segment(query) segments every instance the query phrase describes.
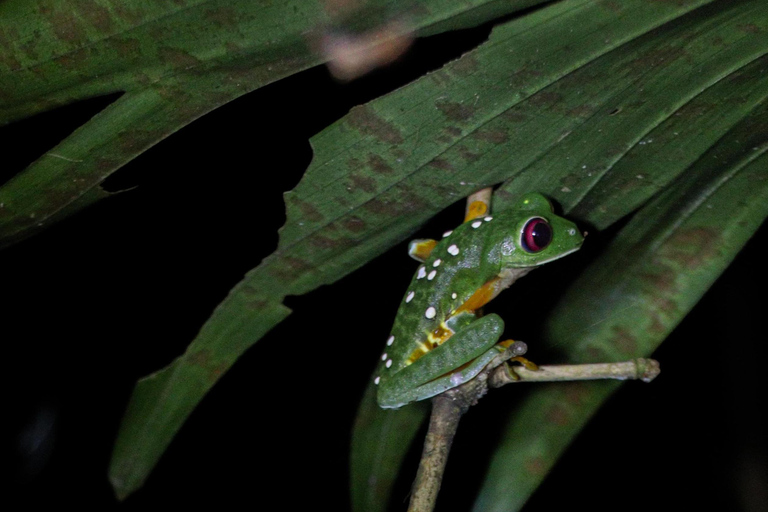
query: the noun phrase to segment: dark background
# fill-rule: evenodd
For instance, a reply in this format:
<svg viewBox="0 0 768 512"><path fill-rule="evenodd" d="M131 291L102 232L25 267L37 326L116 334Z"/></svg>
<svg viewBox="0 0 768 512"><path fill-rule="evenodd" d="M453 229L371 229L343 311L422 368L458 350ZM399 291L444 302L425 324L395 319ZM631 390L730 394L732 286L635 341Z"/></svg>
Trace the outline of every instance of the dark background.
<svg viewBox="0 0 768 512"><path fill-rule="evenodd" d="M401 63L350 84L335 83L323 68L313 69L263 88L221 108L190 125L114 174L104 185L113 191L129 189L1 253L4 424L3 462L11 474L9 499L30 505L72 504L139 509L154 504L211 506L248 503L258 508L304 508L321 504L347 510L349 435L355 411L414 265L403 243L339 282L285 302L295 313L251 349L221 380L192 415L142 490L118 506L105 476L118 424L136 379L164 366L181 353L228 290L277 246L277 230L285 220L281 193L296 186L312 155L307 139L358 104L379 96L464 53L487 37L488 27L421 40ZM593 510L697 509L768 510L768 474L764 392L766 285L765 253L768 235L764 226L656 354L664 371L653 384L629 383L601 410L527 505L526 510L551 510L581 504ZM516 402L512 392L490 396L461 422L438 510L469 510L500 425L497 416ZM3 182L111 101L112 97L91 100L0 129L4 157ZM561 283L585 264L590 252L553 264L501 303L500 310L514 309L529 321L523 339L535 339L536 319L545 314L553 283ZM463 205L457 204L423 228L422 236L432 237L458 222ZM400 511L417 463L415 448L398 488L393 509Z"/></svg>

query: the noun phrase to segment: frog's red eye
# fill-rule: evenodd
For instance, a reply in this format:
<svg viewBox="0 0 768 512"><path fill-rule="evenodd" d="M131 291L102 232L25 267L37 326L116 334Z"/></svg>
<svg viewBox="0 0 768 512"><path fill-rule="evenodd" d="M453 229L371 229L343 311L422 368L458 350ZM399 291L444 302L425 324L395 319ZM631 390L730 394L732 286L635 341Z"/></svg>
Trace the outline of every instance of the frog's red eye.
<svg viewBox="0 0 768 512"><path fill-rule="evenodd" d="M521 242L524 249L528 252L536 253L542 250L548 246L552 239L552 229L547 221L541 218L533 218L527 222L522 231L522 235Z"/></svg>

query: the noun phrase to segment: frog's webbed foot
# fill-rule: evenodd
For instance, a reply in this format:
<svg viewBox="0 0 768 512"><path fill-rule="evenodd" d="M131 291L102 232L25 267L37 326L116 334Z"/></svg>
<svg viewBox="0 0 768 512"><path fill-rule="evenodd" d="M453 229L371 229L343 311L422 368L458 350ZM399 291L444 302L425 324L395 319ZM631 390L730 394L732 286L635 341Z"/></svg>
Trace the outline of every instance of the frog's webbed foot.
<svg viewBox="0 0 768 512"><path fill-rule="evenodd" d="M514 367L509 364L511 362L515 362L519 363L527 369L533 371L539 370L538 365L524 357L521 356L527 352L527 344L521 341L517 341L509 339L501 342L498 345L510 350L512 354L518 354L511 357L504 362L504 367L510 379L515 380L520 380L520 376L514 371Z"/></svg>

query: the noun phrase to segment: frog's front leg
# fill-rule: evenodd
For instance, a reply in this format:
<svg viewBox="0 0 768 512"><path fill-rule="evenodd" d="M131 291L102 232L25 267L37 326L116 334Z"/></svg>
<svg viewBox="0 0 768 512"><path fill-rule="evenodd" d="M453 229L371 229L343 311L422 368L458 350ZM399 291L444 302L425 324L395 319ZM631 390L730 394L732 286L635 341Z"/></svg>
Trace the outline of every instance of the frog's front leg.
<svg viewBox="0 0 768 512"><path fill-rule="evenodd" d="M505 347L496 345L504 329L504 322L498 315L490 314L472 322L454 334L443 343L381 383L378 392L378 404L384 408L397 408L410 402L426 399L467 382L483 370Z"/></svg>

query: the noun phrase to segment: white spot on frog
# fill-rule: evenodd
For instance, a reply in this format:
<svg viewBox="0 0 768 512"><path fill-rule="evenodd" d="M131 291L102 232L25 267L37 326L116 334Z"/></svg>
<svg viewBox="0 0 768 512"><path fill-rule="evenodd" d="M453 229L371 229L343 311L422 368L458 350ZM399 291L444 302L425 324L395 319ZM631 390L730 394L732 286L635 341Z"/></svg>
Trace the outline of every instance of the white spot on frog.
<svg viewBox="0 0 768 512"><path fill-rule="evenodd" d="M444 238L445 238L452 234L452 230L450 230L445 232L444 232L442 236Z"/></svg>
<svg viewBox="0 0 768 512"><path fill-rule="evenodd" d="M483 220L487 222L491 221L494 218L491 216L486 216Z"/></svg>
<svg viewBox="0 0 768 512"><path fill-rule="evenodd" d="M426 311L425 313L425 317L428 319L431 319L435 317L436 315L436 310L434 307L430 306Z"/></svg>
<svg viewBox="0 0 768 512"><path fill-rule="evenodd" d="M380 377L378 376L377 376L374 381L375 385L378 385L380 381Z"/></svg>
<svg viewBox="0 0 768 512"><path fill-rule="evenodd" d="M472 223L471 226L476 229L480 227L482 225L482 221L476 221Z"/></svg>
<svg viewBox="0 0 768 512"><path fill-rule="evenodd" d="M431 281L432 280L433 280L436 275L436 270L433 270L428 274L427 279Z"/></svg>
<svg viewBox="0 0 768 512"><path fill-rule="evenodd" d="M405 300L406 303L409 303L414 297L416 292L410 291L407 296Z"/></svg>
<svg viewBox="0 0 768 512"><path fill-rule="evenodd" d="M383 353L380 360L385 361L388 357L387 353Z"/></svg>
<svg viewBox="0 0 768 512"><path fill-rule="evenodd" d="M433 267L437 267L441 264L442 260L440 259L434 260Z"/></svg>
<svg viewBox="0 0 768 512"><path fill-rule="evenodd" d="M453 244L447 249L448 253L454 256L458 255L460 251L457 245Z"/></svg>
<svg viewBox="0 0 768 512"><path fill-rule="evenodd" d="M426 275L425 267L424 266L420 266L417 273L417 279L421 279L425 277Z"/></svg>
<svg viewBox="0 0 768 512"><path fill-rule="evenodd" d="M387 360L385 365L388 369L389 368L392 366L392 359L388 359L390 360Z"/></svg>
<svg viewBox="0 0 768 512"><path fill-rule="evenodd" d="M386 346L391 346L393 343L395 338L392 334L388 339L386 344L388 345Z"/></svg>
<svg viewBox="0 0 768 512"><path fill-rule="evenodd" d="M451 294L452 299L456 299L458 296L457 297L457 293L454 292L453 294L452 292L452 296Z"/></svg>

